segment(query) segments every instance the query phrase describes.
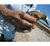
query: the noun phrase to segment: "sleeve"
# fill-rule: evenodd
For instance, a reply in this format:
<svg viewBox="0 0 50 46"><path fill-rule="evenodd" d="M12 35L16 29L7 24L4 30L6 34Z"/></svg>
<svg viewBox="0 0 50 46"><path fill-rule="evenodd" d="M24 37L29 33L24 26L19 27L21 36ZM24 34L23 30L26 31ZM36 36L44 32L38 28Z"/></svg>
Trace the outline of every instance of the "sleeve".
<svg viewBox="0 0 50 46"><path fill-rule="evenodd" d="M33 4L31 8L30 6L30 10L29 8L28 12L32 11L36 11L37 5L38 4Z"/></svg>
<svg viewBox="0 0 50 46"><path fill-rule="evenodd" d="M12 11L11 4L6 4L5 6L9 9L11 9Z"/></svg>

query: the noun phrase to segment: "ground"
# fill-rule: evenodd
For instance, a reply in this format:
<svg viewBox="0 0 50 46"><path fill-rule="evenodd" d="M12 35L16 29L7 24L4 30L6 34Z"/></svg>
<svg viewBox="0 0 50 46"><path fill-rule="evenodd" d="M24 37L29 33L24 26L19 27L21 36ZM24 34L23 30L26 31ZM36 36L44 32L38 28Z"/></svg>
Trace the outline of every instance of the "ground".
<svg viewBox="0 0 50 46"><path fill-rule="evenodd" d="M43 29L38 28L35 24L35 26L37 28L33 29L32 30L32 31L28 33L26 33L16 32L15 38L14 41L19 42L36 42L41 41L39 42L43 41L41 42L50 41L50 34Z"/></svg>

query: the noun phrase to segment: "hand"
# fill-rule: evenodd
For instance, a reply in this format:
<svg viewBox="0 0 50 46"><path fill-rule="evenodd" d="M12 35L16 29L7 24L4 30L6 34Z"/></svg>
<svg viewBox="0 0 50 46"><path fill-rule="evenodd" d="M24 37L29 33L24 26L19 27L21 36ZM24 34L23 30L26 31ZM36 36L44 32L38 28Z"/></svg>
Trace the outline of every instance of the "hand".
<svg viewBox="0 0 50 46"><path fill-rule="evenodd" d="M13 11L9 13L8 14L5 18L5 20L6 20L12 24L15 25L16 28L20 28L21 29L25 27L23 26L31 27L29 28L34 28L34 24L36 23L37 19L38 18L33 17L26 13L19 11ZM24 30L26 30L25 28Z"/></svg>

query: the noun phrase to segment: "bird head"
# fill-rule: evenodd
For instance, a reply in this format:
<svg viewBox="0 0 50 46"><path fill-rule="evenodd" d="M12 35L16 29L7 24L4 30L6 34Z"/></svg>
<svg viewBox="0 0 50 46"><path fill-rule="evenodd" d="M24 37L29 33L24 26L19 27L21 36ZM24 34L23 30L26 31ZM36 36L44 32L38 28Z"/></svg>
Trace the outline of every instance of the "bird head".
<svg viewBox="0 0 50 46"><path fill-rule="evenodd" d="M45 21L47 24L48 26L49 24L47 20L47 17L44 13L41 17L41 19Z"/></svg>

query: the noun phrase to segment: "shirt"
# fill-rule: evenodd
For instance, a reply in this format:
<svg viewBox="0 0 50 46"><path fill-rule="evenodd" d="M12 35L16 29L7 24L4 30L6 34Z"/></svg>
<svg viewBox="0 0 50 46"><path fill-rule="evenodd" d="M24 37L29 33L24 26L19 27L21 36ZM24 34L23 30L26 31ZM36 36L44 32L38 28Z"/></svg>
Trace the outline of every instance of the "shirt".
<svg viewBox="0 0 50 46"><path fill-rule="evenodd" d="M37 4L13 4L9 5L6 5L8 8L16 11L21 11L25 12L30 11L35 11L37 6ZM31 5L32 5L32 6L31 7Z"/></svg>

